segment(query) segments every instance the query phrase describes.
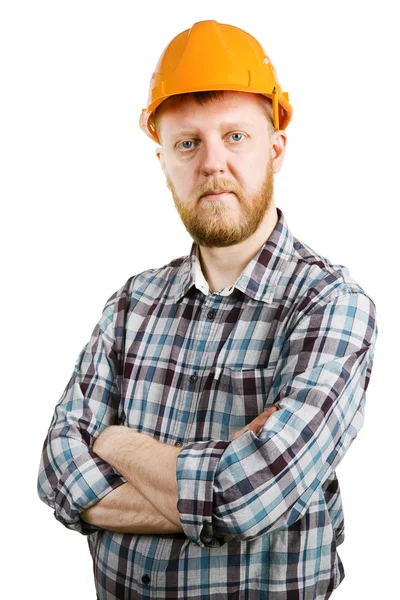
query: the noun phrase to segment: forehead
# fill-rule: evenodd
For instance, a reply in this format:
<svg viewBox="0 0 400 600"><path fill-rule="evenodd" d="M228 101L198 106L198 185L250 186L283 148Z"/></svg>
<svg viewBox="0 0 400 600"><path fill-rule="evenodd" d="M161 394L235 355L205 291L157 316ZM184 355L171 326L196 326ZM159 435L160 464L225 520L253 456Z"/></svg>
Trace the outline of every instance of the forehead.
<svg viewBox="0 0 400 600"><path fill-rule="evenodd" d="M167 135L198 128L229 125L252 127L258 127L260 123L265 117L265 113L259 97L255 93L235 92L226 92L220 98L209 100L201 105L191 96L176 99L172 97L161 105L157 115L160 126Z"/></svg>

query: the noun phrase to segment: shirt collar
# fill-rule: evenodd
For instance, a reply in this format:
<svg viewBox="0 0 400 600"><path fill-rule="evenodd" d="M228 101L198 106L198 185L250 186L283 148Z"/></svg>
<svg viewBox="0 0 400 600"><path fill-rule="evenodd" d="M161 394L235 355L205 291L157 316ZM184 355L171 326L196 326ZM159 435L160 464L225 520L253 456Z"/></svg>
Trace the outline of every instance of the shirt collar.
<svg viewBox="0 0 400 600"><path fill-rule="evenodd" d="M266 302L271 302L274 296L275 289L286 262L293 254L293 236L281 209L276 206L278 220L272 232L257 254L253 257L237 279L235 283L215 293L225 296L231 294L234 287L254 299ZM194 286L207 295L209 291L209 287L201 270L200 262L197 256L197 244L193 242L189 256L184 257L180 265L169 290L168 296L177 301L187 293L190 288Z"/></svg>

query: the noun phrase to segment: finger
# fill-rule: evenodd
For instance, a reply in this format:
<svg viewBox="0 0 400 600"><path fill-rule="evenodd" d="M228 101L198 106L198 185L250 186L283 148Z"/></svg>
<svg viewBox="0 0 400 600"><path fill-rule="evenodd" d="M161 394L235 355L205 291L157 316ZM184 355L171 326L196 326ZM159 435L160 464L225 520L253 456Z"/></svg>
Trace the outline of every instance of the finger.
<svg viewBox="0 0 400 600"><path fill-rule="evenodd" d="M274 406L272 406L267 408L265 412L260 415L261 419L257 422L257 429L255 429L255 431L258 435L262 429L268 419L272 414L278 410L278 407Z"/></svg>
<svg viewBox="0 0 400 600"><path fill-rule="evenodd" d="M271 406L262 413L257 417L256 417L252 423L253 426L252 429L257 432L265 423L268 419L274 412L278 410L278 408L274 406Z"/></svg>
<svg viewBox="0 0 400 600"><path fill-rule="evenodd" d="M278 408L278 407L274 405L269 406L267 409L265 409L261 414L274 412L279 409Z"/></svg>
<svg viewBox="0 0 400 600"><path fill-rule="evenodd" d="M253 420L256 422L265 422L273 412L274 412L279 409L278 408L274 406L270 406L257 417Z"/></svg>
<svg viewBox="0 0 400 600"><path fill-rule="evenodd" d="M266 421L273 412L277 411L279 408L273 405L268 407L265 411L259 415L251 422L242 429L233 435L232 440L238 437L247 430L250 430L256 433L262 428Z"/></svg>

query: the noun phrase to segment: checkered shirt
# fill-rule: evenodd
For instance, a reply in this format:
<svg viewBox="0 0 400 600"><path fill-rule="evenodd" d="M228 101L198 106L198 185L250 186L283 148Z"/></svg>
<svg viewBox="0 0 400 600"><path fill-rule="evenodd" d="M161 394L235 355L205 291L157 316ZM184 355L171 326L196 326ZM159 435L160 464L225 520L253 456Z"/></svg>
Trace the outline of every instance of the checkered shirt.
<svg viewBox="0 0 400 600"><path fill-rule="evenodd" d="M93 559L96 591L99 600L138 599L326 600L344 579L344 568L337 549L344 539L344 515L336 469L364 423L366 391L370 380L377 332L376 307L367 293L352 279L346 266L332 263L292 235L282 210L277 207L277 222L270 236L233 284L212 294L203 276L194 241L189 255L173 260L167 265L132 276L109 298L87 344L79 354L72 376L57 405L44 444L38 480L39 495L54 511L55 517L68 528L86 535ZM183 445L176 467L179 514L184 533L158 535L117 533L84 523L79 514L127 480L90 449L102 430L112 424L126 425L168 444ZM231 437L270 405L278 407L259 432L246 431L231 442Z"/></svg>

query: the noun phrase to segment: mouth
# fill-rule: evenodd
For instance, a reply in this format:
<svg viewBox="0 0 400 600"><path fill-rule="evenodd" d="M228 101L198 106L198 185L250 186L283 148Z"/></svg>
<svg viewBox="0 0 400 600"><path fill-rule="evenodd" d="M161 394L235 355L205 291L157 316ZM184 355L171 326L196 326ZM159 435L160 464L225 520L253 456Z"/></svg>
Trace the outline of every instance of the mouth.
<svg viewBox="0 0 400 600"><path fill-rule="evenodd" d="M226 197L232 193L233 192L225 191L215 191L213 192L209 192L209 193L202 196L202 198L211 199L211 200L216 199L222 199Z"/></svg>

